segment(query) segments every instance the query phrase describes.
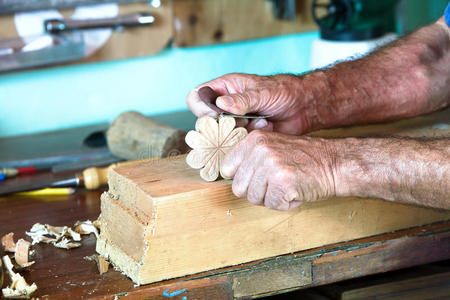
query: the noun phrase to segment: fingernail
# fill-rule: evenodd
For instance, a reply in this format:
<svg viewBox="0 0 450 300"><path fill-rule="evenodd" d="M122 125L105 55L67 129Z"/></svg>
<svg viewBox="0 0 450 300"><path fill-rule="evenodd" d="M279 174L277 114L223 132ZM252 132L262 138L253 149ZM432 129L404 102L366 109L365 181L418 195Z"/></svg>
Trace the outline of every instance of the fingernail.
<svg viewBox="0 0 450 300"><path fill-rule="evenodd" d="M228 107L229 107L233 106L234 102L232 97L226 96L222 96L218 98L216 102L217 106L219 106L223 108Z"/></svg>
<svg viewBox="0 0 450 300"><path fill-rule="evenodd" d="M264 119L260 119L254 124L254 128L257 129L261 129L267 126L268 124L268 122Z"/></svg>

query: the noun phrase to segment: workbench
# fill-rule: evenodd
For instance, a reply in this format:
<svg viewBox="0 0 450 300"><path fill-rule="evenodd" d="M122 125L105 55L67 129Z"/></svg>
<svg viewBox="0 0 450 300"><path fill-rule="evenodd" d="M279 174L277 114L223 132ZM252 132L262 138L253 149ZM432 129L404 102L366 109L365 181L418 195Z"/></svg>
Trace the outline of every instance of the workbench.
<svg viewBox="0 0 450 300"><path fill-rule="evenodd" d="M151 296L157 299L164 299L178 291L183 291L172 299L183 299L183 295L190 299L228 299L275 294L297 289L321 285L352 278L450 259L450 221L326 246L240 265L201 273L139 287L134 286L131 280L111 268L103 275L99 274L95 263L84 260L84 256L94 255L96 239L94 235L84 238L80 248L68 250L55 248L51 245L41 244L32 247L36 250L35 259L36 263L23 272L28 283L37 283L38 289L33 296L42 299L83 299L92 298L113 299L117 296L126 296L131 299L147 299ZM100 211L100 191L82 191L66 196L53 196L44 198L11 196L0 198L0 236L14 231L16 238L25 238L25 232L36 222L54 225L73 225L77 220L96 219Z"/></svg>
<svg viewBox="0 0 450 300"><path fill-rule="evenodd" d="M33 246L35 264L21 272L29 284L36 283L39 289L32 295L41 299L118 299L124 297L131 299L165 299L169 297L173 299L226 299L256 297L282 293L293 290L318 286L353 278L426 264L450 259L450 221L437 223L325 246L220 269L213 270L142 286L134 286L133 282L121 273L110 268L107 273L100 275L94 262L87 261L83 258L95 253L96 238L93 234L83 239L81 247L69 250L59 249L47 244L40 244ZM76 221L96 220L100 212L100 196L103 190L89 191L81 189L74 194L63 196L48 196L44 197L16 196L0 197L0 237L10 232L15 232L15 238L25 238L25 232L35 223L72 226ZM436 128L435 136L448 136L449 110L415 119L397 122L393 126L373 125L362 130L356 129L351 132L355 135L374 133L420 135L428 128ZM327 135L345 136L346 132L340 129L328 131ZM45 177L54 176L48 172L38 175ZM5 255L2 248L0 254Z"/></svg>

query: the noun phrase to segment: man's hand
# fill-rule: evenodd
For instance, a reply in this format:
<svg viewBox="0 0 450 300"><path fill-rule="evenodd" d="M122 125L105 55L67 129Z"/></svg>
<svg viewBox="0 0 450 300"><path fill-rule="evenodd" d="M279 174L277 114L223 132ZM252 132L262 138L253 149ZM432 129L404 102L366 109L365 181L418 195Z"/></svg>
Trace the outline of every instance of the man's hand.
<svg viewBox="0 0 450 300"><path fill-rule="evenodd" d="M235 195L239 197L245 197L252 203L256 205L263 205L271 209L286 210L298 206L305 201L314 201L324 199L335 195L335 190L333 158L334 154L327 140L316 138L298 137L262 131L253 131L232 150L226 157L222 166L222 173L228 177L234 178L232 188Z"/></svg>
<svg viewBox="0 0 450 300"><path fill-rule="evenodd" d="M325 199L333 196L348 197L378 198L398 202L450 209L450 138L422 141L413 139L391 138L355 138L327 139L289 136L266 131L253 131L227 154L222 165L223 174L233 179L233 193L239 197L246 197L251 203L265 206L272 209L285 210L298 206L303 202Z"/></svg>
<svg viewBox="0 0 450 300"><path fill-rule="evenodd" d="M208 86L221 96L217 98L216 104L220 108L230 113L243 115L247 113L254 113L264 115L274 115L268 120L261 119L252 121L246 126L249 131L256 129L279 132L287 134L300 134L312 130L312 125L306 116L314 116L314 107L310 102L310 98L302 94L302 86L300 77L289 75L262 76L246 74L228 74L203 84L197 87L188 94L186 101L188 108L198 117L209 115L213 117L218 117L216 113L200 100L197 90L204 86Z"/></svg>

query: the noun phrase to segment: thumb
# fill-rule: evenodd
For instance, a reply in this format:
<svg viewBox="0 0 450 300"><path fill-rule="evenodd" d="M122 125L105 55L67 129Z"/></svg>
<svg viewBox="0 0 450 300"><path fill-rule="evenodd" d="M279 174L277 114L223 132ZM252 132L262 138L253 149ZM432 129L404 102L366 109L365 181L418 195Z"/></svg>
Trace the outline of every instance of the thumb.
<svg viewBox="0 0 450 300"><path fill-rule="evenodd" d="M258 102L258 96L256 92L247 91L243 93L235 94L231 94L218 97L216 101L216 105L220 108L228 112L235 114L244 115L250 112L257 112Z"/></svg>

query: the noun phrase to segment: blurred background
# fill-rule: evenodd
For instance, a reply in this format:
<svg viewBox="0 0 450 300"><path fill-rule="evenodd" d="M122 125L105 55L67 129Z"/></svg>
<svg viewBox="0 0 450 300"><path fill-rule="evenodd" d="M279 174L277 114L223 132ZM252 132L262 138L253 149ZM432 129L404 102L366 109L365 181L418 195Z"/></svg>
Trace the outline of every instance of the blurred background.
<svg viewBox="0 0 450 300"><path fill-rule="evenodd" d="M163 0L144 3L121 3L112 8L112 15L147 10L155 16L155 22L151 26L139 28L119 27L107 33L108 29L95 30L84 37L89 57L73 62L23 70L3 71L0 76L0 138L31 134L111 121L124 110L135 110L151 116L168 114L186 110L185 96L194 87L203 82L230 72L241 72L261 74L288 73L301 73L310 70L312 44L320 35L311 15L311 1L225 0L173 0ZM389 3L394 9L386 15L374 15L388 24L393 21L392 31L399 35L403 35L440 17L448 1L444 0L401 0L396 5ZM72 8L45 10L42 17L38 12L22 12L19 6L16 11L4 11L0 16L0 39L39 34L42 29L42 20L56 17L89 16L90 12ZM191 126L193 121L189 114L183 114L181 118L166 118L168 122L183 128ZM111 6L98 11L106 10L106 14L111 13ZM0 59L0 66L6 62ZM91 40L95 46L88 45Z"/></svg>

